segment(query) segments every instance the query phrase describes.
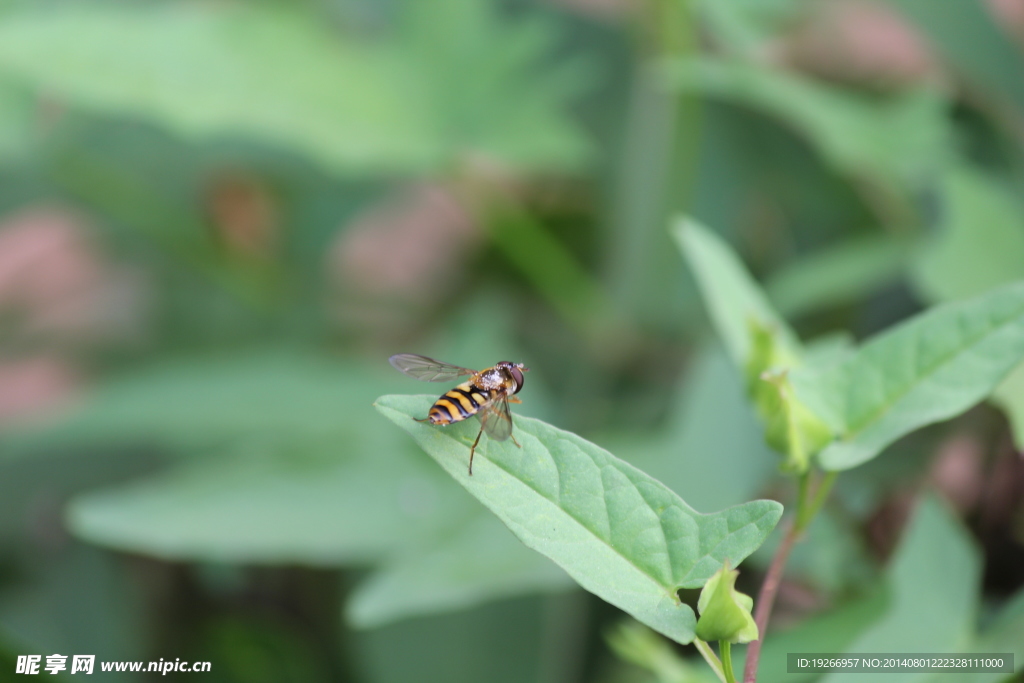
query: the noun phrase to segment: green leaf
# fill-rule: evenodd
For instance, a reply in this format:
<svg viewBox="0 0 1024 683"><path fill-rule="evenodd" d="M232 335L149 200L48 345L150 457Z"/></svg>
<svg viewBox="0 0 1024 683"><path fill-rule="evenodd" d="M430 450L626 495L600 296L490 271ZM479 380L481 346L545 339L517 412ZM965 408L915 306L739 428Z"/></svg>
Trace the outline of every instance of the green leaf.
<svg viewBox="0 0 1024 683"><path fill-rule="evenodd" d="M750 500L763 488L775 469L775 458L765 442L761 427L746 397L742 380L720 345L706 346L697 353L680 384L676 398L668 412L667 433L644 438L638 435L610 434L601 439L610 443L609 450L629 454L629 461L668 486L696 509L721 509ZM715 453L714 459L706 456L711 452Z"/></svg>
<svg viewBox="0 0 1024 683"><path fill-rule="evenodd" d="M748 391L765 426L766 442L785 456L784 469L796 473L806 471L811 455L831 439L831 428L798 400L789 387L788 371L799 364L803 352L795 334L771 306L763 293L736 255L725 242L695 222L684 219L674 227L673 233L694 272L713 321L737 365L745 371Z"/></svg>
<svg viewBox="0 0 1024 683"><path fill-rule="evenodd" d="M491 207L485 220L493 243L503 251L506 258L515 265L541 296L584 336L600 333L616 326L616 311L597 282L565 247L550 232L542 222L532 217L527 210L513 202L492 200Z"/></svg>
<svg viewBox="0 0 1024 683"><path fill-rule="evenodd" d="M884 183L907 184L925 180L947 161L950 142L945 99L932 90L923 88L904 91L887 99L873 98L767 66L702 58L675 62L666 69L667 82L676 89L722 99L763 112L780 120L813 145L826 161L839 171Z"/></svg>
<svg viewBox="0 0 1024 683"><path fill-rule="evenodd" d="M973 625L978 607L978 592L980 584L980 557L968 534L950 512L935 498L929 496L921 500L902 541L886 572L886 580L891 598L888 611L849 646L848 652L961 652ZM877 675L841 673L826 676L822 682L877 681ZM924 681L930 674L921 674L913 678Z"/></svg>
<svg viewBox="0 0 1024 683"><path fill-rule="evenodd" d="M403 77L385 54L343 46L324 27L294 12L175 4L140 7L83 5L63 7L60 12L8 12L0 26L0 68L48 91L96 109L151 118L187 137L240 134L288 146L333 165L345 167L429 166L438 153L422 120L408 111L396 83Z"/></svg>
<svg viewBox="0 0 1024 683"><path fill-rule="evenodd" d="M944 506L934 498L928 497L920 502L901 543L885 572L884 581L868 594L849 601L837 609L810 619L787 631L768 634L761 656L759 674L765 680L807 681L818 676L787 674L787 652L940 652L961 651L975 617L980 575L979 557L968 534ZM836 681L846 680L852 673L834 677Z"/></svg>
<svg viewBox="0 0 1024 683"><path fill-rule="evenodd" d="M874 457L895 440L919 427L955 416L986 397L1024 357L1024 282L987 293L972 300L933 308L872 339L846 359L821 370L807 366L796 369L789 375L797 395L815 414L825 418L839 438L818 455L823 468L835 470L849 469Z"/></svg>
<svg viewBox="0 0 1024 683"><path fill-rule="evenodd" d="M680 656L675 647L658 634L632 619L625 619L606 634L606 641L613 652L621 659L653 673L657 683L714 683L719 680L702 662L696 665L691 661Z"/></svg>
<svg viewBox="0 0 1024 683"><path fill-rule="evenodd" d="M173 560L335 566L371 561L405 548L452 526L474 508L470 500L443 478L428 469L394 439L383 436L364 453L350 443L347 448L333 442L296 444L276 449L263 439L236 447L236 452L183 465L163 474L115 488L88 493L74 498L67 511L68 526L77 537L106 547ZM354 450L363 458L343 453Z"/></svg>
<svg viewBox="0 0 1024 683"><path fill-rule="evenodd" d="M566 655L586 637L578 625L580 617L573 613L572 596L546 596L490 603L475 609L440 615L427 619L410 619L375 629L346 634L346 645L352 642L351 659L346 659L359 674L355 680L377 683L441 682L448 683L519 683L526 681L548 682L561 679L550 672L564 670Z"/></svg>
<svg viewBox="0 0 1024 683"><path fill-rule="evenodd" d="M770 299L782 313L790 317L809 313L856 301L899 279L906 264L908 248L904 242L887 234L848 240L829 248L800 257L791 265L778 270L766 283L765 287Z"/></svg>
<svg viewBox="0 0 1024 683"><path fill-rule="evenodd" d="M692 219L683 218L677 221L671 231L695 275L715 327L738 367L747 369L754 353L754 329L767 330L776 340L779 357L798 357L800 350L799 341L787 324L775 311L760 288L731 248L718 236ZM758 375L764 367L754 370Z"/></svg>
<svg viewBox="0 0 1024 683"><path fill-rule="evenodd" d="M25 160L31 150L36 136L34 121L37 115L37 104L24 89L10 79L0 74L0 165L7 165Z"/></svg>
<svg viewBox="0 0 1024 683"><path fill-rule="evenodd" d="M374 363L335 359L316 352L304 352L300 349L270 349L165 359L109 379L82 400L81 404L58 420L28 432L13 433L7 436L8 447L15 449L40 442L75 443L118 440L155 440L162 445L193 447L217 444L227 439L288 436L309 440L332 438L347 444L359 442L367 432L358 422L338 418L365 410L382 388L406 386L407 380L391 369L383 358Z"/></svg>
<svg viewBox="0 0 1024 683"><path fill-rule="evenodd" d="M1004 410L1010 423L1016 447L1020 450L1024 450L1024 363L1017 366L995 390L991 398L994 403Z"/></svg>
<svg viewBox="0 0 1024 683"><path fill-rule="evenodd" d="M851 642L884 615L889 605L888 590L875 590L866 596L858 596L832 611L811 617L793 628L777 633L773 630L763 645L759 662L759 676L766 681L790 681L797 683L818 679L821 674L805 674L787 673L787 655L791 652L846 652ZM695 675L707 672L707 668L691 671L692 660L685 659L656 634L631 620L620 626L606 638L617 655L637 665L660 673L658 681L682 683L699 679ZM747 648L738 648L733 651L734 670L740 671L744 668ZM717 680L708 672L708 680Z"/></svg>
<svg viewBox="0 0 1024 683"><path fill-rule="evenodd" d="M492 600L530 593L563 591L575 586L569 577L547 558L527 548L492 515L481 514L474 517L451 537L437 539L417 553L401 555L355 588L346 606L347 622L358 628L373 628L411 616L460 610Z"/></svg>
<svg viewBox="0 0 1024 683"><path fill-rule="evenodd" d="M716 38L736 54L755 57L758 49L763 47L768 40L779 35L788 26L798 20L802 9L807 4L807 0L735 0L731 2L717 2L713 0L702 0L695 5L698 12L705 21Z"/></svg>
<svg viewBox="0 0 1024 683"><path fill-rule="evenodd" d="M1002 186L996 179L973 167L962 165L951 170L943 178L940 195L942 202L937 234L924 245L915 259L911 273L916 287L931 301L949 301L974 296L1000 285L1024 278L1024 207L1009 187Z"/></svg>
<svg viewBox="0 0 1024 683"><path fill-rule="evenodd" d="M541 72L539 61L549 46L532 23L518 22L498 33L499 18L480 0L450 0L430 5L439 12L442 5L475 10L461 22L480 51L447 73L437 45L413 43L411 55L404 42L358 40L332 30L329 23L290 7L249 4L206 6L187 3L137 5L69 4L55 13L32 9L6 12L0 24L0 69L45 92L102 112L146 118L192 139L246 137L296 151L336 171L371 173L420 173L438 170L470 151L525 169L576 166L587 156L587 145L563 111L565 84L580 82L578 71L553 66ZM467 32L447 33L449 53L464 54ZM451 82L439 84L440 73Z"/></svg>
<svg viewBox="0 0 1024 683"><path fill-rule="evenodd" d="M943 182L943 210L936 235L923 246L913 264L913 282L924 297L933 302L955 300L976 295L993 287L1024 279L1024 208L1008 188L999 184L996 178L968 165L962 165L948 172ZM1024 365L1019 365L994 392L992 400L1003 408L1011 422L1017 446L1024 449Z"/></svg>
<svg viewBox="0 0 1024 683"><path fill-rule="evenodd" d="M1019 663L1024 656L1024 590L1018 590L1007 602L995 617L980 633L976 634L971 644L963 651L977 653L981 655L1001 652L1014 654L1016 670L1020 671ZM1010 678L1004 673L977 672L961 674L962 683L996 683ZM941 677L935 676L936 683Z"/></svg>
<svg viewBox="0 0 1024 683"><path fill-rule="evenodd" d="M514 434L522 445L519 449L510 441L496 442L484 437L479 448L472 477L467 475L468 451L480 425L474 420L439 429L412 420L426 414L434 396L383 396L376 403L379 411L405 430L458 482L500 518L528 546L552 559L585 588L678 642L689 643L694 637L695 618L692 609L678 600L679 588L700 586L728 559L737 564L763 542L781 516L782 506L773 501L755 501L713 514L699 514L659 482L580 437L529 418L516 418Z"/></svg>
<svg viewBox="0 0 1024 683"><path fill-rule="evenodd" d="M418 97L416 103L424 108L416 114L433 120L433 132L441 138L450 157L463 153L480 154L520 168L575 168L589 158L591 149L575 122L565 114L572 100L596 81L595 70L581 59L552 59L551 54L567 50L557 42L558 32L550 17L539 12L505 16L493 0L435 0L429 3L409 3L403 6L406 23L397 49L404 66L412 72L405 82Z"/></svg>

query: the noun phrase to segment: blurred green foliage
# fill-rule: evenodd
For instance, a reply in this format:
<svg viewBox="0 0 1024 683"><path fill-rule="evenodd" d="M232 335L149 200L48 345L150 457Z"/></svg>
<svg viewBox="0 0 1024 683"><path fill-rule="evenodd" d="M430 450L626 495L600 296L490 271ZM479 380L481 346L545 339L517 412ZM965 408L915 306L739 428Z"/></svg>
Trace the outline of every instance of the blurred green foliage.
<svg viewBox="0 0 1024 683"><path fill-rule="evenodd" d="M520 359L531 368L515 423L526 434L555 424L615 453L618 470L647 472L660 494L707 514L767 496L791 504L794 495L763 435L784 452L791 471L815 466L814 452L829 439L824 466L850 470L792 558L762 656L762 680L772 680L788 651L880 648L1024 653L1024 466L1024 384L1019 317L1024 261L1024 20L1006 3L965 0L776 0L615 2L611 0L313 0L301 2L8 0L0 8L0 666L10 671L17 654L96 654L98 660L210 659L212 681L706 681L708 669L655 634L628 626L604 642L623 614L579 591L561 568L523 544L442 469L465 476L460 443L427 447L443 468L370 406L379 395L423 392L385 364L392 352L419 352L473 368ZM777 534L744 564L737 589L755 596ZM436 435L403 416L402 426L445 443L476 432L476 421ZM955 378L936 385L917 353L941 357ZM529 467L532 445L500 451L510 467ZM499 487L481 496L491 510L511 503ZM829 419L827 438L808 422L805 408ZM389 397L417 416L428 399ZM600 569L583 556L573 576ZM792 362L767 385L760 376Z"/></svg>
<svg viewBox="0 0 1024 683"><path fill-rule="evenodd" d="M510 28L502 25L489 4L468 0L444 0L425 10L412 2L394 36L373 41L353 35L346 42L313 15L279 6L204 6L180 3L134 7L86 5L9 12L0 28L0 60L5 71L53 94L99 111L146 117L186 137L243 136L282 146L344 173L421 173L440 170L469 149L524 168L579 165L587 148L583 139L558 109L580 87L580 68L569 64L543 74L544 83L538 83L535 62L551 47L551 26L537 20ZM474 69L453 76L466 59L474 60Z"/></svg>

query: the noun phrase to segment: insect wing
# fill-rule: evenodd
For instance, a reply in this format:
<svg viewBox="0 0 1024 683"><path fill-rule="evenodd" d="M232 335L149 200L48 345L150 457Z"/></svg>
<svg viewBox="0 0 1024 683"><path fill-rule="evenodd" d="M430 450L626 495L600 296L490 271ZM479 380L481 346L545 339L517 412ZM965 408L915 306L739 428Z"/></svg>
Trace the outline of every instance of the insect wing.
<svg viewBox="0 0 1024 683"><path fill-rule="evenodd" d="M483 430L493 439L499 441L507 440L511 436L513 427L507 396L501 395L490 400L482 406L480 413Z"/></svg>
<svg viewBox="0 0 1024 683"><path fill-rule="evenodd" d="M464 375L473 375L476 371L434 360L424 356L412 354L399 354L389 357L390 364L404 374L422 381L434 382L449 381Z"/></svg>

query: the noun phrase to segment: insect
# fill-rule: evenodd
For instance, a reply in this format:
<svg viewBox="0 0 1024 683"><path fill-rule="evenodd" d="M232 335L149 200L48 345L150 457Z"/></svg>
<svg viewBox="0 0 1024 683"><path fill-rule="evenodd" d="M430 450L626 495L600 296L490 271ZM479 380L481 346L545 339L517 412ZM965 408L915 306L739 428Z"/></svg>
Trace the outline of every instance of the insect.
<svg viewBox="0 0 1024 683"><path fill-rule="evenodd" d="M418 421L443 426L459 422L479 413L481 421L481 429L471 447L468 474L472 475L473 456L481 435L484 431L494 440L503 441L511 437L517 447L521 447L512 434L513 425L508 403L520 404L521 400L514 396L522 389L524 382L523 373L529 370L523 364L501 361L494 366L477 371L434 360L424 356L412 354L400 354L389 357L390 364L403 373L416 379L433 382L450 381L462 376L471 375L469 379L450 390L437 399L430 409L426 418L413 418Z"/></svg>

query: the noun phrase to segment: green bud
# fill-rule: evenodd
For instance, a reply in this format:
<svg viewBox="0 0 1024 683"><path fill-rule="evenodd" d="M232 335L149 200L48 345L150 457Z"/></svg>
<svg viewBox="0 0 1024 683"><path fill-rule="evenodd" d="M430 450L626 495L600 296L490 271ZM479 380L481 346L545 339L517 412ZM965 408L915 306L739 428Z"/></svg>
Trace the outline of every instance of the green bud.
<svg viewBox="0 0 1024 683"><path fill-rule="evenodd" d="M783 346L770 329L758 327L752 323L751 330L753 351L747 369L748 390L765 428L765 439L773 449L786 456L781 469L787 473L801 474L808 469L811 457L833 440L834 436L830 427L817 415L795 398L787 375L788 370L799 363L797 357Z"/></svg>
<svg viewBox="0 0 1024 683"><path fill-rule="evenodd" d="M761 380L765 391L757 397L765 425L766 439L771 447L785 455L781 470L793 474L803 474L808 469L811 458L834 439L833 431L825 422L795 397L788 378L784 373L778 374L766 373Z"/></svg>
<svg viewBox="0 0 1024 683"><path fill-rule="evenodd" d="M758 628L751 614L753 603L752 598L735 590L735 583L739 570L730 570L727 562L706 582L698 601L698 610L700 614L696 627L696 635L704 641L726 641L732 643L747 643L759 638Z"/></svg>

